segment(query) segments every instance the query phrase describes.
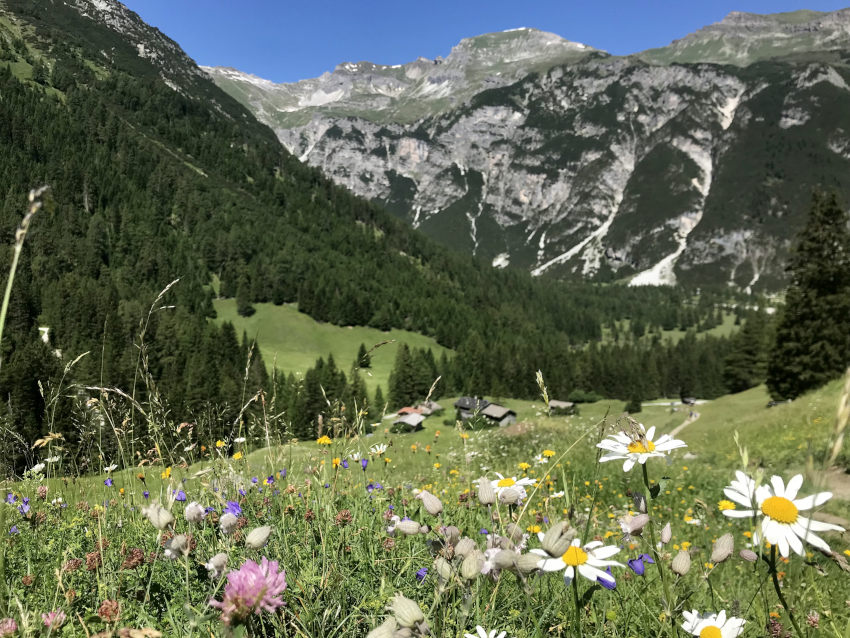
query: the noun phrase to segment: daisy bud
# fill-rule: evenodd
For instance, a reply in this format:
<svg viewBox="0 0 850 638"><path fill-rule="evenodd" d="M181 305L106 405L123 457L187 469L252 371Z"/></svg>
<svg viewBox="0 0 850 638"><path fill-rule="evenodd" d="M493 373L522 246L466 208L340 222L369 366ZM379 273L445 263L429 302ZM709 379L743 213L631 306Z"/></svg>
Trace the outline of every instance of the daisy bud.
<svg viewBox="0 0 850 638"><path fill-rule="evenodd" d="M206 514L205 508L195 501L187 505L184 511L184 516L187 522L196 524L202 522Z"/></svg>
<svg viewBox="0 0 850 638"><path fill-rule="evenodd" d="M478 577L485 562L485 557L480 551L476 550L464 557L460 570L461 576L466 580L471 581Z"/></svg>
<svg viewBox="0 0 850 638"><path fill-rule="evenodd" d="M660 536L661 543L665 545L670 542L672 536L672 532L670 523L669 522L662 528Z"/></svg>
<svg viewBox="0 0 850 638"><path fill-rule="evenodd" d="M502 570L508 570L513 569L518 559L518 555L516 552L509 550L500 550L493 558L493 562L497 569Z"/></svg>
<svg viewBox="0 0 850 638"><path fill-rule="evenodd" d="M226 513L221 516L219 523L222 531L226 535L232 534L236 530L238 522L238 517L231 513Z"/></svg>
<svg viewBox="0 0 850 638"><path fill-rule="evenodd" d="M434 562L434 571L442 581L446 581L450 579L452 575L453 569L450 563L446 559L439 555Z"/></svg>
<svg viewBox="0 0 850 638"><path fill-rule="evenodd" d="M523 538L524 533L522 529L514 523L510 523L506 526L505 530L507 533L509 538L515 543L519 543Z"/></svg>
<svg viewBox="0 0 850 638"><path fill-rule="evenodd" d="M478 490L478 496L479 502L483 505L491 505L495 503L496 499L496 494L489 480L483 477L478 480L479 489Z"/></svg>
<svg viewBox="0 0 850 638"><path fill-rule="evenodd" d="M386 619L383 623L368 633L366 638L394 638L394 636L397 626L396 620L391 617Z"/></svg>
<svg viewBox="0 0 850 638"><path fill-rule="evenodd" d="M499 536L494 546L504 550L512 550L516 547L514 543L509 537L504 537ZM488 546L490 544L490 540L488 536ZM489 536L496 536L495 534Z"/></svg>
<svg viewBox="0 0 850 638"><path fill-rule="evenodd" d="M460 530L455 526L448 526L440 528L440 530L447 543L452 546L456 545L460 537Z"/></svg>
<svg viewBox="0 0 850 638"><path fill-rule="evenodd" d="M156 529L163 530L174 522L174 516L167 510L157 503L151 505L142 509L142 512Z"/></svg>
<svg viewBox="0 0 850 638"><path fill-rule="evenodd" d="M439 498L427 491L423 490L414 498L421 500L425 509L430 515L435 516L439 515L443 510L443 505Z"/></svg>
<svg viewBox="0 0 850 638"><path fill-rule="evenodd" d="M247 536L245 540L246 546L251 549L259 549L265 546L272 531L272 527L266 525L257 528L251 531Z"/></svg>
<svg viewBox="0 0 850 638"><path fill-rule="evenodd" d="M631 535L640 535L644 527L648 524L650 519L647 514L639 514L636 516L625 516L620 518L618 522L624 534Z"/></svg>
<svg viewBox="0 0 850 638"><path fill-rule="evenodd" d="M722 536L715 542L713 550L711 554L710 561L716 565L721 563L728 559L732 553L734 548L734 541L732 533L727 533Z"/></svg>
<svg viewBox="0 0 850 638"><path fill-rule="evenodd" d="M411 628L424 620L424 615L417 603L407 598L400 593L396 593L388 609L392 611L398 624L404 627Z"/></svg>
<svg viewBox="0 0 850 638"><path fill-rule="evenodd" d="M499 501L504 504L509 505L515 504L519 501L521 496L520 492L513 488L507 487L502 490L499 495Z"/></svg>
<svg viewBox="0 0 850 638"><path fill-rule="evenodd" d="M641 513L647 513L647 508L646 499L643 493L633 493L633 499L635 510Z"/></svg>
<svg viewBox="0 0 850 638"><path fill-rule="evenodd" d="M420 526L417 522L410 520L402 520L396 525L396 529L403 534L409 536L419 534L420 530Z"/></svg>
<svg viewBox="0 0 850 638"><path fill-rule="evenodd" d="M226 566L228 558L227 554L222 552L215 555L204 565L208 571L211 578L215 579L222 575Z"/></svg>
<svg viewBox="0 0 850 638"><path fill-rule="evenodd" d="M570 525L565 521L560 521L552 526L546 533L541 543L543 549L552 556L562 556L568 549L570 545L571 539L567 538L565 534Z"/></svg>
<svg viewBox="0 0 850 638"><path fill-rule="evenodd" d="M686 551L680 550L676 556L673 559L671 566L673 572L680 576L686 575L690 569L691 565L691 559L690 554Z"/></svg>
<svg viewBox="0 0 850 638"><path fill-rule="evenodd" d="M188 556L190 549L186 535L180 534L170 539L167 543L164 553L165 556L170 559L176 559L180 556Z"/></svg>
<svg viewBox="0 0 850 638"><path fill-rule="evenodd" d="M464 537L459 540L455 546L455 555L465 558L477 548L476 543L471 539L467 537Z"/></svg>
<svg viewBox="0 0 850 638"><path fill-rule="evenodd" d="M743 549L739 551L739 557L744 560L748 562L755 563L758 559L758 555L754 552L748 549Z"/></svg>
<svg viewBox="0 0 850 638"><path fill-rule="evenodd" d="M535 554L527 553L519 556L516 562L516 569L522 574L528 574L537 571L541 557Z"/></svg>

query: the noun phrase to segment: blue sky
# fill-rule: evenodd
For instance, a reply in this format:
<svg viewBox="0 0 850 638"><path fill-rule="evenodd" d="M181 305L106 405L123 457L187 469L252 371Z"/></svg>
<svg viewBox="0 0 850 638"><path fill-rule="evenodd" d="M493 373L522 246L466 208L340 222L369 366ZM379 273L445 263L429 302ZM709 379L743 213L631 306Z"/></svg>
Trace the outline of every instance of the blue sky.
<svg viewBox="0 0 850 638"><path fill-rule="evenodd" d="M340 62L366 60L382 64L401 64L419 57L445 56L461 38L518 27L537 28L617 54L626 54L667 44L703 26L720 20L732 10L768 14L804 8L829 12L850 5L850 0L842 2L812 1L805 5L781 1L740 0L736 2L687 0L682 1L632 0L431 0L424 2L373 0L300 0L124 0L126 5L177 42L200 64L230 66L282 83L313 77L332 69Z"/></svg>

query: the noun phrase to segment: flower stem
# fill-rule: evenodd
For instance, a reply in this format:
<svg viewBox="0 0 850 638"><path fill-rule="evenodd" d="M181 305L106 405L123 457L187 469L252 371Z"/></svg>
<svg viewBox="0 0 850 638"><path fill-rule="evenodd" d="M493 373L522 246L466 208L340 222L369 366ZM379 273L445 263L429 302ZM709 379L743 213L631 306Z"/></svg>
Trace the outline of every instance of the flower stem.
<svg viewBox="0 0 850 638"><path fill-rule="evenodd" d="M771 545L770 564L770 573L776 593L781 604L788 614L790 620L796 632L796 634L802 638L806 635L801 629L790 607L785 599L780 587L776 565L776 545Z"/></svg>
<svg viewBox="0 0 850 638"><path fill-rule="evenodd" d="M664 593L665 603L665 612L669 615L671 623L671 636L675 637L677 632L673 610L673 601L668 581L662 564L662 560L656 539L655 528L655 521L651 518L648 525L651 547L651 551L661 580ZM647 488L649 498L652 498L646 465L642 464L643 475L644 483Z"/></svg>
<svg viewBox="0 0 850 638"><path fill-rule="evenodd" d="M578 591L578 575L577 572L572 580L572 585L576 616L576 635L580 638L584 637L581 626L581 620L580 603Z"/></svg>

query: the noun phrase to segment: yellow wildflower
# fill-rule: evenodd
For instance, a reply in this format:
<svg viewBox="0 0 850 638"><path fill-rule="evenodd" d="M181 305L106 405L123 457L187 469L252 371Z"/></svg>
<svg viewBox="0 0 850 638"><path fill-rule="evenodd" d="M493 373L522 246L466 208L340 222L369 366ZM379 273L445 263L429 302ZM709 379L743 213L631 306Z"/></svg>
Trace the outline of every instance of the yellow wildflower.
<svg viewBox="0 0 850 638"><path fill-rule="evenodd" d="M332 466L335 470L336 469L341 465L341 458L339 457L334 457L332 460Z"/></svg>
<svg viewBox="0 0 850 638"><path fill-rule="evenodd" d="M221 440L217 440L215 446L219 449L225 446L225 442Z"/></svg>
<svg viewBox="0 0 850 638"><path fill-rule="evenodd" d="M547 449L543 450L542 455L547 458L552 458L555 454L554 450Z"/></svg>
<svg viewBox="0 0 850 638"><path fill-rule="evenodd" d="M232 456L233 460L239 460L243 458L243 453L240 451L238 451Z"/></svg>
<svg viewBox="0 0 850 638"><path fill-rule="evenodd" d="M324 435L317 439L317 444L322 445L332 445L332 440L326 435Z"/></svg>
<svg viewBox="0 0 850 638"><path fill-rule="evenodd" d="M718 504L718 508L720 511L733 510L736 508L735 503L729 500L723 499Z"/></svg>

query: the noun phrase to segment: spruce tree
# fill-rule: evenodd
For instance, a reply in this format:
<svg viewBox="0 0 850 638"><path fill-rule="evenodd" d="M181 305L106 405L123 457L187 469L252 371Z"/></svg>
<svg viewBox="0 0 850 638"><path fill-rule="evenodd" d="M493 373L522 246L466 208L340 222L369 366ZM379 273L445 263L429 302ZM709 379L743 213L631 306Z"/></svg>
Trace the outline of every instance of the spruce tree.
<svg viewBox="0 0 850 638"><path fill-rule="evenodd" d="M371 368L371 357L366 348L365 344L361 343L358 351L355 366L361 368Z"/></svg>
<svg viewBox="0 0 850 638"><path fill-rule="evenodd" d="M242 275L240 278L236 292L236 305L238 314L245 317L249 317L255 313L255 309L251 303L250 288L250 283L246 276Z"/></svg>
<svg viewBox="0 0 850 638"><path fill-rule="evenodd" d="M783 310L778 320L775 343L769 357L767 373L767 388L775 400L792 399L841 375L850 362L850 232L847 212L841 208L834 193L829 195L815 194L807 223L799 235L788 264L790 279Z"/></svg>
<svg viewBox="0 0 850 638"><path fill-rule="evenodd" d="M375 391L373 406L369 412L371 420L380 420L386 406L386 403L382 389L380 385L378 385Z"/></svg>
<svg viewBox="0 0 850 638"><path fill-rule="evenodd" d="M748 317L739 332L732 338L731 351L724 360L724 380L729 391L733 393L741 392L760 384L765 380L771 333L767 315L762 309Z"/></svg>

